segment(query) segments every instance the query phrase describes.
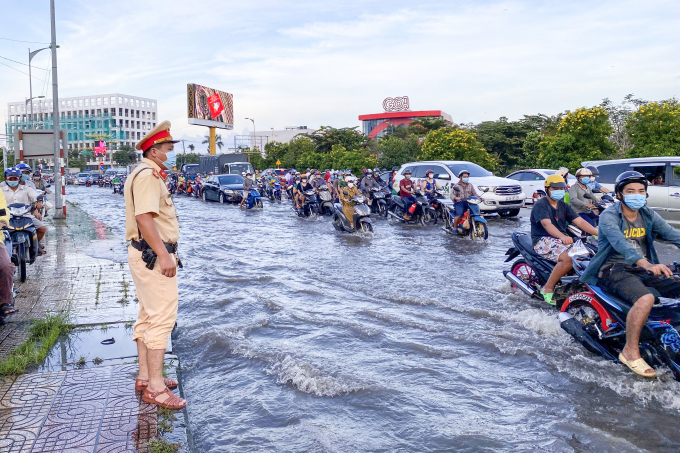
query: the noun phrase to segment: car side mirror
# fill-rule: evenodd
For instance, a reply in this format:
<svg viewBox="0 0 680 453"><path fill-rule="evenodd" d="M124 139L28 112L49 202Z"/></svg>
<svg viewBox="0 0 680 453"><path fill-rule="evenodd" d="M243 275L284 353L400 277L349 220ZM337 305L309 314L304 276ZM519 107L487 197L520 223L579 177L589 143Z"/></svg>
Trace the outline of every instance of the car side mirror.
<svg viewBox="0 0 680 453"><path fill-rule="evenodd" d="M450 181L451 180L451 176L448 174L440 174L435 176L435 179L448 180Z"/></svg>

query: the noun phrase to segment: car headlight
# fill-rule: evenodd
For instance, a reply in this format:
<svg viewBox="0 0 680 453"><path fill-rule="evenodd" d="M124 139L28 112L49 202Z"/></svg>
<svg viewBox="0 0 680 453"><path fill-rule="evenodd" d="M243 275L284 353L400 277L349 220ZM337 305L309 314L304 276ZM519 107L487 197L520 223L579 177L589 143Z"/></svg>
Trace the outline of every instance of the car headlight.
<svg viewBox="0 0 680 453"><path fill-rule="evenodd" d="M230 195L234 193L234 191L232 190L225 189L224 192L225 194L229 194Z"/></svg>
<svg viewBox="0 0 680 453"><path fill-rule="evenodd" d="M476 188L482 192L494 191L493 190L493 186L481 186L481 185Z"/></svg>

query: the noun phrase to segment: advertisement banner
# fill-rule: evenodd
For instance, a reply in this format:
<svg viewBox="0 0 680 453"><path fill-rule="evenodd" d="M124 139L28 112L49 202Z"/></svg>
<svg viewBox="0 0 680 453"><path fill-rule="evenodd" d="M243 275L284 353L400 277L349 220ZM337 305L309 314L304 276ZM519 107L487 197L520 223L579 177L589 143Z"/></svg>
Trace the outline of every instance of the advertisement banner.
<svg viewBox="0 0 680 453"><path fill-rule="evenodd" d="M196 84L187 84L187 90L188 112L188 123L194 125L199 125L233 130L233 95L228 93Z"/></svg>

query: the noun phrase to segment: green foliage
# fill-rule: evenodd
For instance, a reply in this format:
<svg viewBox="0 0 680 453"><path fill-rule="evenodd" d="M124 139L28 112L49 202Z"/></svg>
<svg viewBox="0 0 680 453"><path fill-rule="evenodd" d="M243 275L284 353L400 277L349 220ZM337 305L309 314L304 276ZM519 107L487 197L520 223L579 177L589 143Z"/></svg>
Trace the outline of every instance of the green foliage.
<svg viewBox="0 0 680 453"><path fill-rule="evenodd" d="M488 152L494 156L499 164L497 169L503 174L509 173L519 167L519 163L522 158L524 153L523 146L528 133L532 132L534 128L530 123L523 121L510 122L506 117L502 117L497 121L486 121L479 124L475 128L477 138Z"/></svg>
<svg viewBox="0 0 680 453"><path fill-rule="evenodd" d="M626 157L680 156L680 102L675 98L658 102L650 102L643 105L635 112L630 115L625 127L630 135L631 144L634 146L626 152Z"/></svg>
<svg viewBox="0 0 680 453"><path fill-rule="evenodd" d="M221 151L221 150L224 145L222 138L220 134L216 134L215 137L215 144L217 148ZM204 141L203 139L202 144L208 144L207 148L209 152L210 148L210 138L209 134L208 134L204 136ZM193 152L193 145L189 145Z"/></svg>
<svg viewBox="0 0 680 453"><path fill-rule="evenodd" d="M132 146L126 145L121 145L119 150L114 152L112 156L113 161L119 165L124 166L137 162L137 155L136 150Z"/></svg>
<svg viewBox="0 0 680 453"><path fill-rule="evenodd" d="M539 168L541 149L540 144L546 138L540 131L530 131L527 135L522 146L522 158L519 159L518 166L520 168Z"/></svg>
<svg viewBox="0 0 680 453"><path fill-rule="evenodd" d="M16 375L22 373L28 366L41 363L47 356L50 350L62 333L70 331L72 327L68 322L68 316L65 314L49 315L44 319L32 321L29 330L29 337L27 341L11 352L7 358L0 362L0 375Z"/></svg>
<svg viewBox="0 0 680 453"><path fill-rule="evenodd" d="M180 153L182 154L177 154L177 168L180 168L183 164L187 163L188 164L195 164L199 163L199 158L200 154L196 153L186 153L188 154Z"/></svg>
<svg viewBox="0 0 680 453"><path fill-rule="evenodd" d="M414 136L404 139L399 138L394 135L389 135L379 141L378 145L379 165L381 167L390 169L395 166L400 166L405 163L416 160L421 152L421 146L418 138Z"/></svg>
<svg viewBox="0 0 680 453"><path fill-rule="evenodd" d="M321 128L313 133L307 136L312 142L318 153L330 153L335 145L340 145L348 150L355 150L364 147L365 138L362 133L358 131L358 127L348 128L350 127L338 129L326 126L321 126Z"/></svg>
<svg viewBox="0 0 680 453"><path fill-rule="evenodd" d="M552 136L547 136L540 144L541 150L538 165L545 168L557 168L564 166L574 171L581 166L581 161L607 159L616 152L616 148L607 138L612 134L613 129L608 120L608 115L603 107L598 106L590 108L580 108L568 113L561 121L556 133Z"/></svg>
<svg viewBox="0 0 680 453"><path fill-rule="evenodd" d="M166 440L162 438L154 438L149 441L146 445L149 453L177 453L183 444L180 443L171 443Z"/></svg>
<svg viewBox="0 0 680 453"><path fill-rule="evenodd" d="M440 129L429 132L422 146L422 152L419 160L461 160L473 162L491 171L495 170L497 163L496 158L488 153L477 139L474 131L457 128L451 129Z"/></svg>
<svg viewBox="0 0 680 453"><path fill-rule="evenodd" d="M410 122L407 128L408 136L413 136L423 138L427 136L432 131L443 129L453 129L453 124L444 118L431 116L432 117L422 117Z"/></svg>

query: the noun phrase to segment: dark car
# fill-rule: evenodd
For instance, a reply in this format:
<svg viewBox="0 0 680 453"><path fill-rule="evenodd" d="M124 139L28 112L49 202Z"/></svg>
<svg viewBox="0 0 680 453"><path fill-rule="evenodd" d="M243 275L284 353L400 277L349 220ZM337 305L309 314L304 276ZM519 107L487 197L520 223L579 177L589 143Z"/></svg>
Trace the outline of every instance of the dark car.
<svg viewBox="0 0 680 453"><path fill-rule="evenodd" d="M243 196L244 187L243 186L244 178L239 175L215 175L208 178L203 184L203 197L204 201L212 200L222 202L220 203L233 202L240 202Z"/></svg>

